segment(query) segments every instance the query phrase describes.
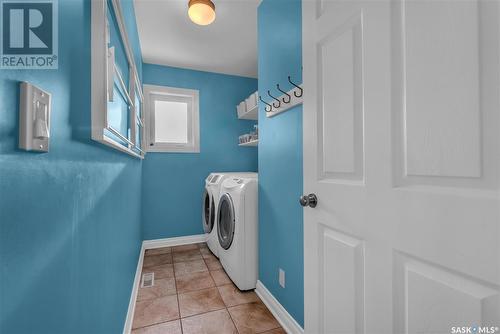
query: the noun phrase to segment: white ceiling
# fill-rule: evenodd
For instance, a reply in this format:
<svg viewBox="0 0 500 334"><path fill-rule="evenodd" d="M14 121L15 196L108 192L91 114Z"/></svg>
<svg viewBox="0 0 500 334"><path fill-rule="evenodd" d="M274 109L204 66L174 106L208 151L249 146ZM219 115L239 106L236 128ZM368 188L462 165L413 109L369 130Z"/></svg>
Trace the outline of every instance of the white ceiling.
<svg viewBox="0 0 500 334"><path fill-rule="evenodd" d="M188 0L134 0L136 17L144 62L205 71L252 77L257 77L257 10L260 0L212 0L216 7L216 21L208 26L199 26L191 22L187 14L188 6Z"/></svg>

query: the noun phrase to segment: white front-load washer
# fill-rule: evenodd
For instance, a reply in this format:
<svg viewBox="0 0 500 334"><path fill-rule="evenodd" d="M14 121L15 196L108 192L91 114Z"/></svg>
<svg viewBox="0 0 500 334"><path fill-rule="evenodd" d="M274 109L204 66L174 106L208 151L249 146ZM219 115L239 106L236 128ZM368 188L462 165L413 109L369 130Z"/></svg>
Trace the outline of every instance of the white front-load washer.
<svg viewBox="0 0 500 334"><path fill-rule="evenodd" d="M220 193L220 188L223 181L227 178L233 176L243 176L251 178L256 178L258 174L249 172L213 172L205 179L205 188L203 196L202 221L204 230L207 235L207 245L213 254L218 257L219 247L220 249L217 232L217 208L219 203Z"/></svg>
<svg viewBox="0 0 500 334"><path fill-rule="evenodd" d="M222 265L228 275L236 286L241 290L246 290L255 289L257 281L258 263L258 179L238 176L232 176L223 181L221 188L221 194L218 206L217 215L217 228L219 244L219 258Z"/></svg>

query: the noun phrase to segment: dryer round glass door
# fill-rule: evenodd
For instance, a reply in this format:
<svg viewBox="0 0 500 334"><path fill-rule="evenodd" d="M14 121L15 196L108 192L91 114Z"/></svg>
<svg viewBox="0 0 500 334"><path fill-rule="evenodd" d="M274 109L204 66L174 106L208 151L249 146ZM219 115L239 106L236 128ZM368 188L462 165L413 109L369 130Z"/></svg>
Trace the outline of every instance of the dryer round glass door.
<svg viewBox="0 0 500 334"><path fill-rule="evenodd" d="M226 250L230 247L233 241L235 229L235 219L234 208L232 200L229 194L225 193L227 194L222 195L219 202L217 219L218 223L217 229L219 242L222 248Z"/></svg>
<svg viewBox="0 0 500 334"><path fill-rule="evenodd" d="M205 190L203 196L203 203L202 216L203 226L205 233L210 233L213 228L214 222L215 209L214 206L213 199L210 195L206 189Z"/></svg>

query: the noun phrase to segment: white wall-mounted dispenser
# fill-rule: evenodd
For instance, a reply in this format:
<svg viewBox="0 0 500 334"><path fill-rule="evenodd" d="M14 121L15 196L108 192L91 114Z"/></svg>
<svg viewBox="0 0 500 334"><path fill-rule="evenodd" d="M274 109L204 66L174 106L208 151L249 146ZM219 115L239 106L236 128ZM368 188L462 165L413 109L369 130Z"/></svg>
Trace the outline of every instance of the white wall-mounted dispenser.
<svg viewBox="0 0 500 334"><path fill-rule="evenodd" d="M19 144L19 148L30 151L49 152L50 125L51 103L51 94L50 94L31 84L26 82L21 82L20 89Z"/></svg>

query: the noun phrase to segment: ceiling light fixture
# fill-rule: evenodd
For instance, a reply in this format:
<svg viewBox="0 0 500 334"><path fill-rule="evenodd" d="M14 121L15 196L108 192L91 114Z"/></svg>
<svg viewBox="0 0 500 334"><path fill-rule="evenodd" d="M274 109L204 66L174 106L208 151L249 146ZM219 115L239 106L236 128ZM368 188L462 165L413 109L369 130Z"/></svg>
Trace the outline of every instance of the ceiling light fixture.
<svg viewBox="0 0 500 334"><path fill-rule="evenodd" d="M188 5L189 9L188 10L188 14L191 20L195 23L199 25L209 25L214 21L216 16L215 11L215 7L214 3L210 0L190 0Z"/></svg>

